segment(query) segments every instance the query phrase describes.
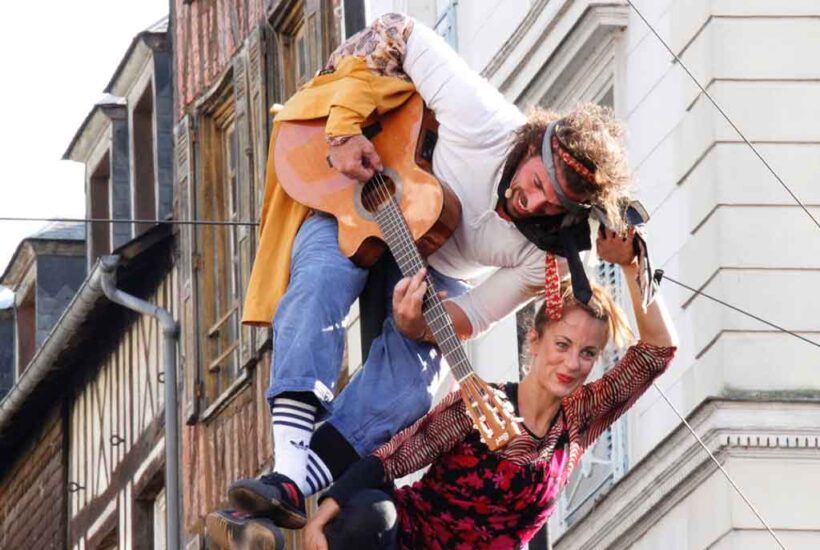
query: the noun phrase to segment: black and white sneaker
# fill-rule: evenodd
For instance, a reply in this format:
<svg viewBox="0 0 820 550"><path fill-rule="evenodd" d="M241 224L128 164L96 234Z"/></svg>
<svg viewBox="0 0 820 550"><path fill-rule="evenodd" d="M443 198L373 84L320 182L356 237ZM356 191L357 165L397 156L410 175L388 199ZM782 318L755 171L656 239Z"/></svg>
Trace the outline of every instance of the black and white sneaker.
<svg viewBox="0 0 820 550"><path fill-rule="evenodd" d="M208 538L211 542L224 550L284 550L285 546L284 532L268 518L257 518L245 513L233 510L221 510L209 513L206 518L206 530Z"/></svg>
<svg viewBox="0 0 820 550"><path fill-rule="evenodd" d="M257 479L242 479L235 482L229 487L228 494L232 505L243 512L256 516L269 517L277 526L289 529L301 529L306 523L305 497L295 482L285 475L274 472L270 474L264 475Z"/></svg>

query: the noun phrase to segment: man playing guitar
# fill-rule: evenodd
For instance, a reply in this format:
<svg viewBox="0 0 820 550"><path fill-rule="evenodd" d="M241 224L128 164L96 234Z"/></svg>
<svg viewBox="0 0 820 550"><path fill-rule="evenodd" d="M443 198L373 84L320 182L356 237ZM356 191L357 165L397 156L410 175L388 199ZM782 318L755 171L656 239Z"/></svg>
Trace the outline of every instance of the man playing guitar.
<svg viewBox="0 0 820 550"><path fill-rule="evenodd" d="M362 369L336 398L333 393L344 350L343 320L365 285L368 272L338 251L336 219L321 213L310 214L281 190L270 158L260 241L245 305L243 322L260 325L274 323L272 381L267 393L272 415L276 467L270 475L234 482L229 491L232 503L243 512L268 517L281 527L300 528L306 523L304 499L330 485L351 464L386 442L390 437L426 413L441 379L440 360L428 326L418 315L428 276L449 297L443 304L461 340L477 336L531 299L546 288L547 300L558 298L558 270L555 253L567 258L576 297L586 303L589 288L577 251L589 248L589 214L596 211L612 230L623 231L629 174L620 125L607 108L585 103L563 116L537 109L528 118L474 71L429 28L402 15L389 14L346 41L332 55L326 67L285 105L274 122L325 118L329 157L307 162L326 163L350 178L366 183L384 168L375 147L361 132L366 125L419 93L440 124L432 161L433 174L454 192L461 204L461 214L452 236L427 258L427 270L405 279L394 265L388 275L388 317ZM484 277L471 289L463 281Z"/></svg>

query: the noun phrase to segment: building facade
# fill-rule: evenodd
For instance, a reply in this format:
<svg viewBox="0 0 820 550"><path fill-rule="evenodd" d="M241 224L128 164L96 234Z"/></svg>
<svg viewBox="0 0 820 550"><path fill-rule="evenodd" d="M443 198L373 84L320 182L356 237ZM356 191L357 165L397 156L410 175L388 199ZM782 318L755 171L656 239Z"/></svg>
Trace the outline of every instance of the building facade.
<svg viewBox="0 0 820 550"><path fill-rule="evenodd" d="M11 386L0 403L0 548L99 549L165 549L164 380L161 331L156 319L140 316L108 300L102 281L176 315L178 286L172 244L175 238L168 226L155 223L171 215L173 203L171 54L164 21L136 35L112 78L103 100L92 108L66 150L65 158L85 164L86 216L94 222L52 225L22 242L0 281L14 291L14 304L0 314L3 341L13 341L13 354L3 350L1 373L12 372Z"/></svg>
<svg viewBox="0 0 820 550"><path fill-rule="evenodd" d="M588 453L569 484L550 523L549 541L556 548L771 548L775 542L677 417L679 410L788 548L813 548L820 542L820 507L812 496L820 487L820 393L817 348L672 283L674 279L816 341L820 300L820 236L809 220L625 0L370 0L175 0L169 20L139 34L70 145L65 157L86 165L87 218L130 220L54 228L24 241L0 281L15 291L14 303L0 308L0 547L96 549L165 548L165 501L164 378L159 325L109 302L101 287L101 256L118 255L118 286L170 312L179 322L178 358L181 429L181 541L187 549L207 548L204 515L226 504L226 488L233 479L260 474L274 463L265 393L270 371L270 330L241 327L238 318L256 244L256 219L263 196L272 104L284 101L319 68L335 46L369 19L389 11L404 11L435 28L476 69L524 111L534 105L563 111L581 99L608 105L627 123L631 161L641 198L654 218L649 225L654 264L669 276L661 285L682 340L675 364L646 395ZM820 45L820 10L814 1L648 0L634 4L813 214L819 216L820 193L812 178L820 163L816 100L820 69L807 55ZM531 313L525 309L467 346L476 370L487 380L516 379L521 371L521 327ZM350 312L346 363L338 387L360 366L372 316L366 304ZM618 270L589 258L588 268L618 291ZM539 535L530 548L545 548L548 537ZM291 532L288 546L300 548L299 533ZM618 356L611 355L598 368L603 372ZM193 225L193 220L233 223ZM155 223L173 217L174 227Z"/></svg>
<svg viewBox="0 0 820 550"><path fill-rule="evenodd" d="M818 353L816 347L671 283L676 280L811 339L820 328L816 288L820 271L820 232L722 116L626 1L540 0L509 2L457 2L414 0L372 0L372 15L402 9L448 34L462 56L523 110L535 105L562 111L580 99L607 104L627 123L630 158L640 197L654 218L649 224L654 264L670 276L661 286L682 339L678 357L658 384L672 405L653 387L586 458L563 495L559 509L549 523L554 548L772 548L777 544L678 418L673 407L686 418L788 548L812 548L820 541L820 506L811 496L820 480ZM632 2L816 217L820 195L812 180L820 146L816 125L818 65L809 61L820 32L819 6L811 2L739 2L727 0ZM517 355L513 326L501 327L472 345L475 362L491 371ZM606 266L599 267L605 280L613 276Z"/></svg>
<svg viewBox="0 0 820 550"><path fill-rule="evenodd" d="M273 104L283 102L319 70L346 30L362 23L361 3L337 0L221 1L175 1L172 16L176 57L176 158L177 220L226 220L238 225L182 226L179 243L180 266L182 374L184 378L182 460L186 467L182 480L185 538L191 548L205 546L204 519L210 511L227 505L227 488L234 479L262 474L273 464L270 417L264 394L270 380L271 330L240 326L241 309L256 245L256 222L264 195L265 171ZM300 548L299 533L288 533L288 545ZM349 355L355 364L360 353L356 345Z"/></svg>

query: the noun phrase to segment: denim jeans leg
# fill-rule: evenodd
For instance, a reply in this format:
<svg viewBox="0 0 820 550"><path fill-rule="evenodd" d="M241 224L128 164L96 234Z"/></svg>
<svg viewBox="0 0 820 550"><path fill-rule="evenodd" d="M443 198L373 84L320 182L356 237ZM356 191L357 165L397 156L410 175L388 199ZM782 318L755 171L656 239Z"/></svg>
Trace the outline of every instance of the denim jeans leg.
<svg viewBox="0 0 820 550"><path fill-rule="evenodd" d="M363 290L368 271L358 267L338 251L336 219L325 215L315 214L306 220L300 229L294 242L290 280L287 290L280 302L273 323L273 353L270 384L266 396L270 404L275 396L286 391L311 391L330 411L337 377L341 364L345 341L343 322L352 304Z"/></svg>
<svg viewBox="0 0 820 550"><path fill-rule="evenodd" d="M328 420L351 444L361 456L368 454L389 440L393 435L425 414L429 409L436 391L443 378L441 370L442 356L435 346L406 339L398 331L392 318L392 302L388 302L388 316L384 323L382 334L374 340L366 361L361 370L335 400L333 413ZM468 288L462 282L429 270L437 290L446 290L449 296L458 296ZM389 296L398 279L397 271L395 267L392 274L388 276Z"/></svg>

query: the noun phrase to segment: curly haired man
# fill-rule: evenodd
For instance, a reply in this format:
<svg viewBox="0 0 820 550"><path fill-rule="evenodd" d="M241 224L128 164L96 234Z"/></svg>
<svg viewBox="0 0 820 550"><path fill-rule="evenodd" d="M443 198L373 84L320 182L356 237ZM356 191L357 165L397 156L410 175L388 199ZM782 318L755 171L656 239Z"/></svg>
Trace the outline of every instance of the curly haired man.
<svg viewBox="0 0 820 550"><path fill-rule="evenodd" d="M332 166L351 178L366 181L383 168L378 153L361 129L369 120L398 106L418 92L441 124L433 158L433 173L456 193L463 207L460 222L451 238L429 258L427 271L438 289L449 293L444 305L460 338L475 337L540 293L557 298L559 268L555 255L566 258L576 297L586 303L592 294L577 253L590 247L589 215L594 212L613 230L623 231L623 207L628 197L629 178L622 128L608 108L586 103L563 115L536 109L528 118L474 71L430 29L408 17L390 13L342 44L332 55L325 69L293 96L276 116L275 122L325 117ZM341 323L365 285L367 273L338 252L336 220L295 203L280 189L270 159L259 247L245 304L244 323L274 326L272 379L267 395L271 408L276 462L273 474L235 482L230 489L231 502L243 512L268 517L282 527L299 528L305 524L304 498L327 487L360 457L366 456L428 411L441 379L441 355L435 351L428 326L416 315L426 288L423 272L403 280L395 265L389 270L386 300L389 315L360 372L338 396L333 397L344 345ZM478 279L482 282L471 288L464 281Z"/></svg>

